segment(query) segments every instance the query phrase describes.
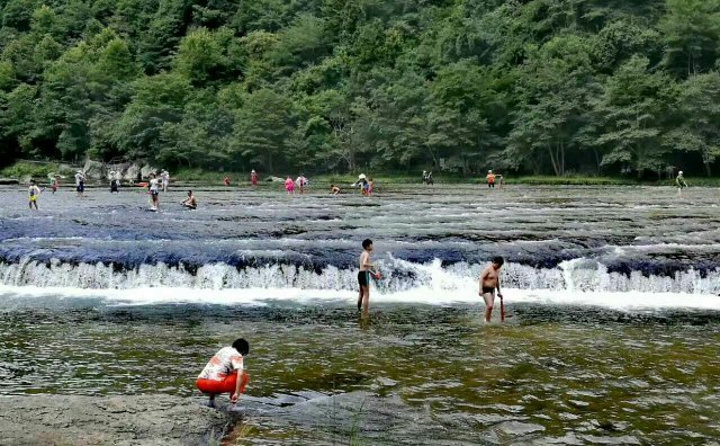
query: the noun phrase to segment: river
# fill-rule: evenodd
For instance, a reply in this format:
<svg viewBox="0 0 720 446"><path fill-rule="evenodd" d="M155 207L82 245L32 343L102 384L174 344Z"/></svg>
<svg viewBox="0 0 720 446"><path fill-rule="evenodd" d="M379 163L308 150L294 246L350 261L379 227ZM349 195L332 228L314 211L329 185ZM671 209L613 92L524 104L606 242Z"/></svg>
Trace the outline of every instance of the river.
<svg viewBox="0 0 720 446"><path fill-rule="evenodd" d="M162 213L148 212L147 196L136 189L124 188L119 195L92 188L82 200L68 190L40 196L40 212L27 211L24 191L0 187L0 394L54 393L95 395L164 393L197 397L193 379L216 349L243 335L252 343L247 365L252 378L244 404L245 422L235 430L233 441L255 444L698 444L720 437L716 413L720 406L720 233L716 191L690 188L680 200L672 188L509 187L492 192L476 186L397 187L384 189L379 183L376 197L311 195L289 197L266 186L258 190L198 188L199 211L184 211L178 205L185 192L177 189L161 196ZM476 277L494 254L507 258L502 276L509 319L504 323L482 324ZM373 238L384 279L372 286L370 320L360 319L355 309L357 261L362 239Z"/></svg>

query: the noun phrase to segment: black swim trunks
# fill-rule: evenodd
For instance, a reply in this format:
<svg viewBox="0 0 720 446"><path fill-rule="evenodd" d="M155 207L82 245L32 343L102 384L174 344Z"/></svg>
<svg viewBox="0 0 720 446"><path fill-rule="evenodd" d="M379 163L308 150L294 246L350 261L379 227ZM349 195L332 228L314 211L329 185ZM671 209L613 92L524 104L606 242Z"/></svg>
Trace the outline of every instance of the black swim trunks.
<svg viewBox="0 0 720 446"><path fill-rule="evenodd" d="M358 274L358 282L360 286L368 286L369 284L369 271L360 271Z"/></svg>
<svg viewBox="0 0 720 446"><path fill-rule="evenodd" d="M490 287L483 287L482 290L482 294L494 293L495 289L496 288Z"/></svg>

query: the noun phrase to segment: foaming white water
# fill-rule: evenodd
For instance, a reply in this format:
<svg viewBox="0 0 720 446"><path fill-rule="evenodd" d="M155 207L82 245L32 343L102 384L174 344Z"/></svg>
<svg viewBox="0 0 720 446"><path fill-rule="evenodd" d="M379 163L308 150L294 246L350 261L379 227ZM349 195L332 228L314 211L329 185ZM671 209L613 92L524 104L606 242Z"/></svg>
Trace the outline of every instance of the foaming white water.
<svg viewBox="0 0 720 446"><path fill-rule="evenodd" d="M240 269L221 263L207 264L191 271L182 266L169 266L161 263L153 265L145 264L135 269L117 270L110 265L82 263L76 265L54 261L47 264L26 259L19 263L0 263L0 284L13 287L64 288L87 290L178 289L241 292L254 289L287 290L282 293L329 291L334 293L357 289L357 270L345 269L329 266L320 271L289 265L271 265ZM720 292L720 269L703 274L693 269L677 272L672 276L646 276L639 272L633 272L629 275L609 272L606 266L592 259L575 259L561 264L558 268L548 269L509 263L502 268L502 279L505 286L519 290L531 291L546 290L554 292L585 293L628 293L632 292L669 294L712 295ZM387 295L407 293L414 294L425 290L429 294L476 294L478 286L477 279L484 265L461 263L443 267L439 260L425 264L418 264L390 257L379 262L385 278L377 284L380 292Z"/></svg>
<svg viewBox="0 0 720 446"><path fill-rule="evenodd" d="M309 290L291 289L254 288L239 290L220 290L176 288L145 288L118 290L105 289L101 290L28 286L20 287L0 285L0 302L6 297L19 297L25 299L49 297L60 299L94 298L102 300L111 305L194 304L265 306L273 302L286 301L303 304L331 303L344 304L354 308L358 293L351 291ZM708 295L637 293L582 292L539 290L521 290L509 288L504 291L505 304L509 307L518 304L523 304L591 306L626 311L677 309L712 310L720 311L720 297ZM390 292L374 289L371 293L371 304L386 303L423 304L434 305L473 304L485 307L475 288L461 291L435 290L424 286L413 290Z"/></svg>

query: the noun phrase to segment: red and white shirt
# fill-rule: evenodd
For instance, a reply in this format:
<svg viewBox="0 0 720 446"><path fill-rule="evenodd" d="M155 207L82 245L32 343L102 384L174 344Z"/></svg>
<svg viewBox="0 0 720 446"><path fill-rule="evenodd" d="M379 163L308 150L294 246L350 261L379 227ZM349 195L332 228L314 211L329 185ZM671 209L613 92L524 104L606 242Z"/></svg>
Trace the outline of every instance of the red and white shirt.
<svg viewBox="0 0 720 446"><path fill-rule="evenodd" d="M243 357L234 347L224 347L215 354L208 363L198 377L198 379L206 379L220 381L224 380L233 370L243 370Z"/></svg>

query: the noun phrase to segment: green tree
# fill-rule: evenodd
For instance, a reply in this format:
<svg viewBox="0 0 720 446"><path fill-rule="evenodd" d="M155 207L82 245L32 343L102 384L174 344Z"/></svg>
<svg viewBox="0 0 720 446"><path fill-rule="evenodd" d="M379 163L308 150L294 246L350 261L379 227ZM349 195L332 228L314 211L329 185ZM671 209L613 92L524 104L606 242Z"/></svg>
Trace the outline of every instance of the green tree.
<svg viewBox="0 0 720 446"><path fill-rule="evenodd" d="M670 108L674 105L676 98L676 87L665 73L649 73L648 68L649 62L647 58L636 56L624 65L609 79L604 87L604 94L596 104L595 111L597 119L601 124L601 131L596 143L609 149L602 161L604 165L618 164L631 167L641 176L647 171L662 171L666 165L665 155L669 149L664 140Z"/></svg>
<svg viewBox="0 0 720 446"><path fill-rule="evenodd" d="M668 142L674 149L689 152L698 152L701 156L703 165L708 176L712 175L712 165L720 154L720 74L714 71L709 73L691 77L680 86L677 111L678 119L682 124L668 135Z"/></svg>
<svg viewBox="0 0 720 446"><path fill-rule="evenodd" d="M591 119L590 110L590 99L597 92L597 84L594 78L589 57L590 45L585 39L575 36L557 37L530 54L531 62L520 69L517 90L518 107L513 120L513 129L509 136L507 159L514 160L516 166L523 162L537 163L542 158L543 152L547 154L554 174L561 177L567 173L568 154L582 149L581 138L583 129Z"/></svg>
<svg viewBox="0 0 720 446"><path fill-rule="evenodd" d="M248 95L244 101L246 105L237 112L234 130L234 138L233 145L241 155L254 163L259 163L269 171L277 167L287 167L285 154L290 150L289 142L294 135L297 122L297 111L293 102L285 96L269 89L261 89Z"/></svg>
<svg viewBox="0 0 720 446"><path fill-rule="evenodd" d="M718 48L720 44L720 0L667 0L667 14L661 21L659 25L667 43L666 64L669 68L684 72L688 76L712 69L718 56Z"/></svg>

